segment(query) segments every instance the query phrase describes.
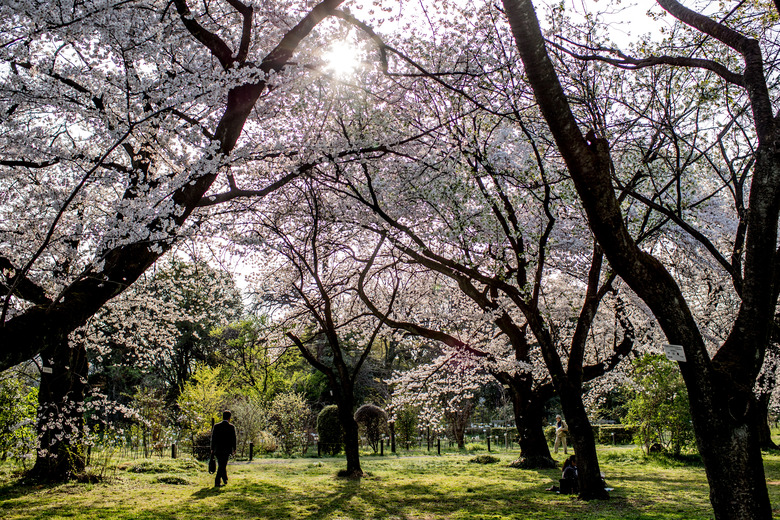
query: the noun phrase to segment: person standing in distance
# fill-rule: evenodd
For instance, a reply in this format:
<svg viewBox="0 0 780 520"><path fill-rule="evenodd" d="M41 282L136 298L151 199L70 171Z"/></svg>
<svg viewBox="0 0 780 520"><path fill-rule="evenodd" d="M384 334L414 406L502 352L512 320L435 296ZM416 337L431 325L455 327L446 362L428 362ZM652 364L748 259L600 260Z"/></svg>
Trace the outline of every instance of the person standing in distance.
<svg viewBox="0 0 780 520"><path fill-rule="evenodd" d="M558 454L559 447L562 442L564 454L567 454L567 441L566 437L568 432L568 428L566 424L562 419L560 415L556 415L555 432L554 453Z"/></svg>
<svg viewBox="0 0 780 520"><path fill-rule="evenodd" d="M230 422L231 416L231 412L227 410L223 412L223 420L215 425L212 430L210 447L212 455L216 457L217 463L217 469L215 479L215 487L219 487L222 479L226 485L228 481L226 468L229 456L235 454L237 441L235 428Z"/></svg>

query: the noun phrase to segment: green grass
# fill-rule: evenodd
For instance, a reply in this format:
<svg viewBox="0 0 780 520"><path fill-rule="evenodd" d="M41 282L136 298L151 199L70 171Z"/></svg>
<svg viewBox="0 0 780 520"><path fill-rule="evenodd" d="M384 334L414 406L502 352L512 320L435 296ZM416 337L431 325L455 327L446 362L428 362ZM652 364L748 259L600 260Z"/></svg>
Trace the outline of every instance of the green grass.
<svg viewBox="0 0 780 520"><path fill-rule="evenodd" d="M138 519L142 520L248 518L273 519L354 519L377 518L413 520L422 519L504 519L515 518L542 519L712 519L703 467L698 464L661 458L645 459L637 449L600 447L600 460L609 486L614 487L610 500L585 502L544 490L561 474L556 470L533 471L507 467L517 452L492 452L500 460L493 464L473 464L474 453L408 456L364 456L361 460L368 477L356 482L334 477L345 465L342 458L260 459L251 463L241 462L229 466L230 483L225 488L213 488L213 477L206 472L206 465L189 460L154 459L122 462L106 473L112 477L105 483L40 486L22 485L6 465L0 465L0 519ZM766 453L764 458L772 504L780 505L780 453Z"/></svg>

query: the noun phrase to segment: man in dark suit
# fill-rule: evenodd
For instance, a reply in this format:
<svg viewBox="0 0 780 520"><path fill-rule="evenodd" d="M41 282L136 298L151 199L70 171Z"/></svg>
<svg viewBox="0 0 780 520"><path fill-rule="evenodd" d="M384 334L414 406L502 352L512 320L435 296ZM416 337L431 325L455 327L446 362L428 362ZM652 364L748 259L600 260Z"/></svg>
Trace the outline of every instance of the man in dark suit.
<svg viewBox="0 0 780 520"><path fill-rule="evenodd" d="M215 425L212 430L211 439L211 453L217 458L217 469L215 479L215 487L219 487L222 479L226 485L228 481L226 468L229 456L235 454L237 441L235 428L230 422L231 416L231 412L227 410L223 412L223 420Z"/></svg>

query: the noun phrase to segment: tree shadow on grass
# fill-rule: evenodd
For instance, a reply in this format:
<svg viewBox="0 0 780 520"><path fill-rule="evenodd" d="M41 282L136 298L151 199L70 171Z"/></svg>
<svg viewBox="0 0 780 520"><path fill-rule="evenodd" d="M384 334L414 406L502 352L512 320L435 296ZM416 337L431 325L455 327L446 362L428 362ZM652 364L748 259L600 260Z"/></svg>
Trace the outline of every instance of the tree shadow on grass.
<svg viewBox="0 0 780 520"><path fill-rule="evenodd" d="M207 486L197 491L191 495L193 499L199 500L210 497L216 496L221 494L222 488L215 487L211 486Z"/></svg>
<svg viewBox="0 0 780 520"><path fill-rule="evenodd" d="M327 518L334 512L343 510L349 501L359 493L362 482L361 480L350 480L344 479L340 481L340 485L335 497L329 500L321 506L319 510L309 517L313 519L322 519Z"/></svg>
<svg viewBox="0 0 780 520"><path fill-rule="evenodd" d="M31 494L59 487L62 484L56 483L37 483L31 482L23 477L13 482L10 482L0 486L0 499L10 499L22 497Z"/></svg>

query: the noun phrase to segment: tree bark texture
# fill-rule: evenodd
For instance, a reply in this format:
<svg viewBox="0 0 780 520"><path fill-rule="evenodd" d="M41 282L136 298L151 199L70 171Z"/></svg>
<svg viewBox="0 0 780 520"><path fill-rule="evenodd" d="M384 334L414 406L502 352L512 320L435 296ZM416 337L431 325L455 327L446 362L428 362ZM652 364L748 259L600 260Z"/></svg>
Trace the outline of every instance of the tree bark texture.
<svg viewBox="0 0 780 520"><path fill-rule="evenodd" d="M339 416L344 433L344 446L347 465L345 472L340 472L339 475L349 478L360 478L364 475L360 464L359 447L359 430L358 425L354 418L354 399L349 396L341 395L338 400L338 406Z"/></svg>
<svg viewBox="0 0 780 520"><path fill-rule="evenodd" d="M517 375L509 381L509 388L516 423L520 441L520 454L522 467L532 469L557 468L557 462L552 458L544 431L546 423L544 413L544 404L551 395L541 394L531 389L532 378L528 376L524 377Z"/></svg>
<svg viewBox="0 0 780 520"><path fill-rule="evenodd" d="M38 452L36 462L30 473L31 478L48 481L64 481L84 472L85 466L84 423L82 406L84 401L88 365L85 346L80 341L71 347L66 339L55 348L49 348L42 353L44 371L41 375L39 391L38 432Z"/></svg>
<svg viewBox="0 0 780 520"><path fill-rule="evenodd" d="M758 437L759 444L762 450L774 450L779 449L778 445L771 439L771 431L768 418L769 416L769 402L771 397L771 393L763 393L757 397L754 405L756 408L756 422L755 427Z"/></svg>

